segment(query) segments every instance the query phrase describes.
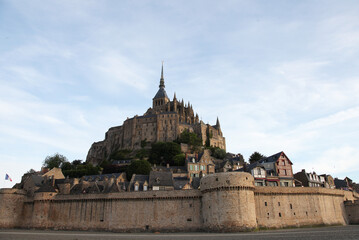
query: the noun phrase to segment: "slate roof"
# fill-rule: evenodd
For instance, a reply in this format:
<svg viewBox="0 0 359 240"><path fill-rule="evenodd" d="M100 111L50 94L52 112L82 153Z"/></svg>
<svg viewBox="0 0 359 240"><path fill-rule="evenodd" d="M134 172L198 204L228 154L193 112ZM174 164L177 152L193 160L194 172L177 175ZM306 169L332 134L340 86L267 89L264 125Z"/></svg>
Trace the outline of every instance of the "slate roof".
<svg viewBox="0 0 359 240"><path fill-rule="evenodd" d="M264 162L276 162L278 160L282 153L287 157L288 161L292 164L292 163L289 159L284 153L283 151L280 152L275 154L271 156L264 158L263 158L257 162L263 163Z"/></svg>
<svg viewBox="0 0 359 240"><path fill-rule="evenodd" d="M136 174L135 176L134 174L133 180L132 178L129 186L129 189L130 191L134 191L134 185L137 181L139 184L139 191L143 191L143 184L144 184L146 180L148 184L149 180L149 175L142 175Z"/></svg>
<svg viewBox="0 0 359 240"><path fill-rule="evenodd" d="M194 189L198 189L200 186L200 178L198 177L194 177L193 179L192 177L192 181L191 184L193 188Z"/></svg>
<svg viewBox="0 0 359 240"><path fill-rule="evenodd" d="M175 190L181 190L188 182L189 184L189 180L185 177L177 177L179 178L175 178L173 179L174 187Z"/></svg>
<svg viewBox="0 0 359 240"><path fill-rule="evenodd" d="M51 185L49 184L43 184L39 189L34 192L56 192L55 188Z"/></svg>
<svg viewBox="0 0 359 240"><path fill-rule="evenodd" d="M155 186L173 186L173 181L172 172L167 172L151 171L149 177L149 185L150 187Z"/></svg>
<svg viewBox="0 0 359 240"><path fill-rule="evenodd" d="M113 173L109 174L95 175L83 176L83 180L88 181L91 179L92 181L96 179L97 178L99 178L99 181L103 181L105 177L110 178L113 176L115 176L115 178L118 178L122 174L124 173Z"/></svg>
<svg viewBox="0 0 359 240"><path fill-rule="evenodd" d="M35 185L36 186L41 187L43 184L44 177L41 177L43 176L33 174L33 175L30 176L30 177Z"/></svg>
<svg viewBox="0 0 359 240"><path fill-rule="evenodd" d="M168 97L164 88L162 87L160 87L160 88L153 99L164 98L168 98Z"/></svg>
<svg viewBox="0 0 359 240"><path fill-rule="evenodd" d="M334 181L335 185L337 189L346 188L348 188L347 182L344 180L340 180L342 179L335 178Z"/></svg>
<svg viewBox="0 0 359 240"><path fill-rule="evenodd" d="M121 164L131 164L132 160L116 160L112 161L113 166L114 165Z"/></svg>

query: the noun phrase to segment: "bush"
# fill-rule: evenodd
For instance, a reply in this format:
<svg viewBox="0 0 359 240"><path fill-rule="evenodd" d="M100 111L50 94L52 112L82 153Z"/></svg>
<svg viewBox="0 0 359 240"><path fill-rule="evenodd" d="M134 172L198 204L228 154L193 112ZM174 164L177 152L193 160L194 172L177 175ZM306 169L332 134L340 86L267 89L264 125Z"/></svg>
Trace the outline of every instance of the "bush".
<svg viewBox="0 0 359 240"><path fill-rule="evenodd" d="M184 166L185 164L185 154L181 153L182 154L179 154L175 156L174 156L173 160L174 164L172 165L179 166Z"/></svg>
<svg viewBox="0 0 359 240"><path fill-rule="evenodd" d="M149 174L151 170L151 166L149 162L145 160L135 160L127 167L126 174L128 180L130 181L132 177L133 174L149 175Z"/></svg>
<svg viewBox="0 0 359 240"><path fill-rule="evenodd" d="M195 133L191 132L190 133L188 129L184 129L186 130L183 130L179 137L177 141L179 143L183 143L188 144L192 146L197 147L202 146L202 141L201 137L200 137Z"/></svg>
<svg viewBox="0 0 359 240"><path fill-rule="evenodd" d="M117 173L126 172L128 166L124 165L125 166L111 165L106 165L103 169L102 174L106 174Z"/></svg>
<svg viewBox="0 0 359 240"><path fill-rule="evenodd" d="M131 159L131 157L129 156L132 151L127 149L123 149L113 153L110 155L110 159L117 160L124 160Z"/></svg>
<svg viewBox="0 0 359 240"><path fill-rule="evenodd" d="M152 147L150 151L149 160L152 164L167 164L173 165L173 157L181 153L181 148L179 144L174 142L158 142L153 144L152 143Z"/></svg>
<svg viewBox="0 0 359 240"><path fill-rule="evenodd" d="M210 148L211 152L211 155L216 158L219 159L224 159L226 155L226 151L218 147L212 147Z"/></svg>
<svg viewBox="0 0 359 240"><path fill-rule="evenodd" d="M68 162L67 158L64 156L58 153L55 154L51 156L47 156L44 161L43 163L43 167L45 167L51 169L55 167L61 167L64 163Z"/></svg>

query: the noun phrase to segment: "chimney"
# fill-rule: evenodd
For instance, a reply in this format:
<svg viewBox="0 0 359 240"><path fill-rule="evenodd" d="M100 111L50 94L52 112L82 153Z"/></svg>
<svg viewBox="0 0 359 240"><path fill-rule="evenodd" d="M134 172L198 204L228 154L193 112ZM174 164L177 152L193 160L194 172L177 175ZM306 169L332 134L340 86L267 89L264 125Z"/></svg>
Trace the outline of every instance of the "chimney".
<svg viewBox="0 0 359 240"><path fill-rule="evenodd" d="M52 176L52 185L54 188L55 184L55 178L53 174Z"/></svg>

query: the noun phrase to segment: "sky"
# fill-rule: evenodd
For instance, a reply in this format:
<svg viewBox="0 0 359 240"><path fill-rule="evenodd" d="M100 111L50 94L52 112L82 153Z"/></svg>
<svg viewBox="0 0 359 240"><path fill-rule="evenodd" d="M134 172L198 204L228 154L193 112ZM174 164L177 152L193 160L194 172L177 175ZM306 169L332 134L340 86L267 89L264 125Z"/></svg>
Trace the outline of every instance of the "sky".
<svg viewBox="0 0 359 240"><path fill-rule="evenodd" d="M320 1L316 0L288 1L273 0L223 1L130 1L56 0L50 1L0 0L0 187L12 187L30 169L40 170L45 158L58 152L70 161L77 159L85 160L91 144L104 139L105 133L110 127L121 125L126 118L145 113L158 89L162 59L164 63L164 75L167 94L172 98L175 91L178 98L190 103L203 121L214 125L218 115L229 152L243 154L246 160L255 150L267 156L283 151L293 163L294 173L303 169L340 178L349 177L359 183L359 1ZM6 172L14 181L4 181Z"/></svg>

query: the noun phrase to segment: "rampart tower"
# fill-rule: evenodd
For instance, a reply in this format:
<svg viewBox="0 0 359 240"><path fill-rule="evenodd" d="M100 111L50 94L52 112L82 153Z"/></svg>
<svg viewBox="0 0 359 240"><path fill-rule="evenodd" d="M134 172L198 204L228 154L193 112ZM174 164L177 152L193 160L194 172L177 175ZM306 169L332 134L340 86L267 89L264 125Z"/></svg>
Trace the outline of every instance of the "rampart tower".
<svg viewBox="0 0 359 240"><path fill-rule="evenodd" d="M202 210L204 225L204 229L212 231L217 231L234 232L257 228L256 217L256 210L254 196L254 178L249 173L241 172L228 172L226 173L218 173L205 176L201 180L200 187L202 194Z"/></svg>

